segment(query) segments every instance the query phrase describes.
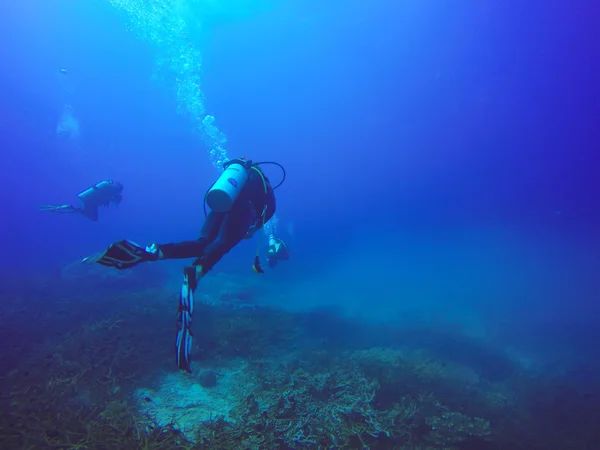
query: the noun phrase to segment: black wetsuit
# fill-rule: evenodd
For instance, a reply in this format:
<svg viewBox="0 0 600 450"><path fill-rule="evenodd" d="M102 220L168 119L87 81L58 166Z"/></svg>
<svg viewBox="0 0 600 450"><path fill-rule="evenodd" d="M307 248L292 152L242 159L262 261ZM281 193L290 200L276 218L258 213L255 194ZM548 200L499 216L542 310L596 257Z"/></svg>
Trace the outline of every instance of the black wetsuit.
<svg viewBox="0 0 600 450"><path fill-rule="evenodd" d="M246 183L240 192L230 211L223 213L211 211L208 215L197 240L159 245L165 259L198 258L192 265L202 265L204 273L208 272L219 260L244 238L251 227L261 228L275 213L276 203L272 187L267 177L262 178L256 170L251 169ZM264 210L264 219L262 216Z"/></svg>

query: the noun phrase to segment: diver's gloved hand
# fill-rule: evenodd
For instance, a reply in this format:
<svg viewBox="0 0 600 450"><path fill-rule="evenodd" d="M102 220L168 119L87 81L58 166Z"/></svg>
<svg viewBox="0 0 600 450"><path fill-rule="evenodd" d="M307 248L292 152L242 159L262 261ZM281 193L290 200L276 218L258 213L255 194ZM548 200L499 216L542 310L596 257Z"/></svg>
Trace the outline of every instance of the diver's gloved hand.
<svg viewBox="0 0 600 450"><path fill-rule="evenodd" d="M122 240L111 245L105 252L94 259L99 264L109 267L113 267L120 270L130 268L142 262L156 261L160 258L162 254L158 248L154 245L145 249L132 241L126 240Z"/></svg>
<svg viewBox="0 0 600 450"><path fill-rule="evenodd" d="M151 254L156 255L156 260L163 259L164 259L164 257L163 253L157 245L158 244L154 243L149 246L146 246L145 251Z"/></svg>

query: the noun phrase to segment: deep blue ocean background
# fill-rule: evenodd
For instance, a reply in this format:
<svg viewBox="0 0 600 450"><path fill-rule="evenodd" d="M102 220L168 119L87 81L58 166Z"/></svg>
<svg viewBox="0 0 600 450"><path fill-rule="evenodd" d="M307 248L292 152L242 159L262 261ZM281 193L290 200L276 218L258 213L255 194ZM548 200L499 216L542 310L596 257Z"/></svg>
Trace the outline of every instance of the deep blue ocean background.
<svg viewBox="0 0 600 450"><path fill-rule="evenodd" d="M277 231L292 250L292 260L266 273L258 283L276 288L277 294L262 300L293 311L332 306L348 316L390 324L456 331L503 349L528 367L568 374L595 393L598 376L598 323L600 283L600 125L600 36L597 30L598 9L593 2L538 1L242 0L163 1L155 4L171 5L169 17L185 27L186 44L201 55L201 86L206 114L215 116L215 124L227 137L227 156L280 162L287 170L286 182L277 192ZM203 220L202 196L218 174L210 159L206 142L193 130L199 121L178 112L183 100L176 95L177 72L156 70L170 43L164 35L140 40L133 20L118 5L143 5L141 1L26 0L0 3L0 110L2 279L13 280L36 275L59 280L64 267L125 238L144 244L196 238ZM119 208L102 209L97 224L80 217L39 212L39 205L75 202L77 193L106 178L124 183L124 200ZM249 278L257 240L241 243L215 267L213 272ZM178 290L182 261L153 265L153 283ZM66 104L71 105L81 133L73 138L58 137L56 130ZM267 167L267 174L274 183L280 178L279 170ZM90 290L103 283L90 275ZM148 268L135 269L142 280Z"/></svg>

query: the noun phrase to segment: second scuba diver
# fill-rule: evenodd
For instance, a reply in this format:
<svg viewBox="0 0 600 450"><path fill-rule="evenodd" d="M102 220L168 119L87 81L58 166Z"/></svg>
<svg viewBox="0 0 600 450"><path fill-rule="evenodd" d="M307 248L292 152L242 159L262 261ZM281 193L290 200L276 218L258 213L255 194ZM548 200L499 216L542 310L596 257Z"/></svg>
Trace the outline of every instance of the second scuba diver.
<svg viewBox="0 0 600 450"><path fill-rule="evenodd" d="M254 163L243 158L226 161L224 171L207 192L205 196L205 202L211 209L207 215L198 239L174 243L158 244L154 243L144 248L129 240L123 240L112 244L104 253L84 260L92 260L100 264L121 270L130 268L140 263L168 259L196 258L192 265L184 268L184 281L181 289L178 322L179 330L176 343L178 367L191 373L189 354L191 350L191 316L193 312L193 294L200 279L227 253L240 242L251 237L271 219L276 209L274 190L282 184L285 179L285 171L279 163L266 162ZM258 166L264 164L275 164L283 170L283 180L274 188ZM253 266L254 273L263 273L258 256L259 243Z"/></svg>
<svg viewBox="0 0 600 450"><path fill-rule="evenodd" d="M59 213L71 213L80 214L93 221L98 221L98 209L101 205L106 207L113 203L117 205L121 203L123 198L122 194L123 186L121 183L110 180L106 180L100 182L78 194L78 198L82 203L83 207L77 207L69 204L57 205L45 205L40 207L40 210Z"/></svg>
<svg viewBox="0 0 600 450"><path fill-rule="evenodd" d="M289 249L282 239L277 237L273 233L269 237L269 245L267 251L267 259L268 265L271 269L275 268L280 261L288 261L290 258L290 253Z"/></svg>

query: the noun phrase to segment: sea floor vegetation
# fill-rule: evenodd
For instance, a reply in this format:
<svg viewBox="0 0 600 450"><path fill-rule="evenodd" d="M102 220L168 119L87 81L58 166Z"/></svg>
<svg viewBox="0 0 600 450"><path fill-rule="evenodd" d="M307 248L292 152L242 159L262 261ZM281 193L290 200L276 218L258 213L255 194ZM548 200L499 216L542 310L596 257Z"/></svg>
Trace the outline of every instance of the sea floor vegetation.
<svg viewBox="0 0 600 450"><path fill-rule="evenodd" d="M3 344L0 355L0 449L109 449L421 449L600 449L600 401L564 374L528 371L499 349L451 330L381 326L356 322L329 308L300 313L260 305L260 292L230 280L222 291L214 281L194 314L195 345L192 375L176 371L174 360L176 293L158 287L100 286L90 292L89 283L79 277L17 279L13 277L0 284L0 334Z"/></svg>

